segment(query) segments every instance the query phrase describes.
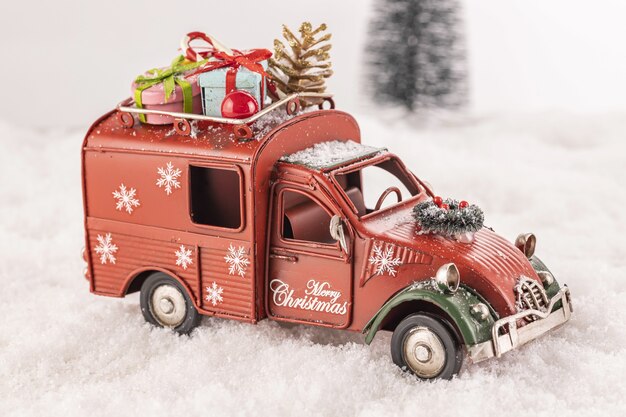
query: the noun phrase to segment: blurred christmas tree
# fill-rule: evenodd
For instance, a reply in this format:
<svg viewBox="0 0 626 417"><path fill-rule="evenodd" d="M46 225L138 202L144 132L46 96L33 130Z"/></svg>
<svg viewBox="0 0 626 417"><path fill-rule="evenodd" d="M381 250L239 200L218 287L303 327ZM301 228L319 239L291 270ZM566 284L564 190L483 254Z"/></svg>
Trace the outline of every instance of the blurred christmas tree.
<svg viewBox="0 0 626 417"><path fill-rule="evenodd" d="M460 0L377 0L373 17L370 27L366 53L369 92L376 102L396 104L411 110L423 108L457 108L467 103L467 77L464 42L461 31Z"/></svg>

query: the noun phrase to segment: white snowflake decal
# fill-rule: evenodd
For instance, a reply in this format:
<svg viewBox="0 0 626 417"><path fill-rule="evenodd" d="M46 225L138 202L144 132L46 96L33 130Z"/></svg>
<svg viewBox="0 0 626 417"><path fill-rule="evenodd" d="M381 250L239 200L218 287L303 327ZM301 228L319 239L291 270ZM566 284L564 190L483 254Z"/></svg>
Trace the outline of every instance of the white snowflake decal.
<svg viewBox="0 0 626 417"><path fill-rule="evenodd" d="M225 261L229 266L229 274L232 275L238 274L239 276L244 277L246 268L249 266L250 262L246 256L244 247L240 245L237 249L231 244L228 250L228 255L224 257Z"/></svg>
<svg viewBox="0 0 626 417"><path fill-rule="evenodd" d="M219 303L223 302L222 292L223 294L223 288L218 286L215 281L214 283L213 281L212 286L208 287L206 287L206 290L207 294L205 298L207 302L211 302L213 306L216 306L219 301Z"/></svg>
<svg viewBox="0 0 626 417"><path fill-rule="evenodd" d="M101 235L97 235L98 245L94 247L95 252L100 255L100 260L102 264L106 264L109 262L115 265L116 259L114 255L117 252L118 248L115 244L112 243L112 237L110 233L107 233L104 237Z"/></svg>
<svg viewBox="0 0 626 417"><path fill-rule="evenodd" d="M175 252L176 258L177 256L176 265L180 266L185 270L187 269L189 265L193 263L191 256L192 252L190 249L186 249L184 245L181 245L179 249Z"/></svg>
<svg viewBox="0 0 626 417"><path fill-rule="evenodd" d="M171 162L166 163L166 168L161 167L156 170L161 177L157 179L156 184L159 188L164 187L167 195L171 194L173 189L177 189L181 187L178 179L181 174L181 169L175 168Z"/></svg>
<svg viewBox="0 0 626 417"><path fill-rule="evenodd" d="M131 214L133 212L134 208L140 205L139 201L136 197L136 191L133 187L128 190L124 184L120 184L119 190L117 190L112 193L115 199L117 199L116 208L118 210L125 209L127 213Z"/></svg>
<svg viewBox="0 0 626 417"><path fill-rule="evenodd" d="M396 276L398 266L402 265L402 260L398 257L393 258L393 247L389 246L385 251L382 250L382 246L374 246L373 251L374 255L369 258L370 264L376 266L376 275L381 275L387 273L391 276Z"/></svg>

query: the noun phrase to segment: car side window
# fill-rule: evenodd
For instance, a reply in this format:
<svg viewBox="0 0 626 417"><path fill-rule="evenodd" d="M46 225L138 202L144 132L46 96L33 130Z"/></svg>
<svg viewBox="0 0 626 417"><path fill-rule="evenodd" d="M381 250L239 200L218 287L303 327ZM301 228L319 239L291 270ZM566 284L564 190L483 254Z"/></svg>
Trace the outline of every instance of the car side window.
<svg viewBox="0 0 626 417"><path fill-rule="evenodd" d="M210 167L190 166L190 213L192 221L197 224L230 229L240 229L242 222L241 178L239 172L233 169L227 169Z"/></svg>
<svg viewBox="0 0 626 417"><path fill-rule="evenodd" d="M282 235L283 239L334 245L335 243L330 234L329 228L332 215L318 202L304 193L292 190L284 190L281 195L282 203Z"/></svg>

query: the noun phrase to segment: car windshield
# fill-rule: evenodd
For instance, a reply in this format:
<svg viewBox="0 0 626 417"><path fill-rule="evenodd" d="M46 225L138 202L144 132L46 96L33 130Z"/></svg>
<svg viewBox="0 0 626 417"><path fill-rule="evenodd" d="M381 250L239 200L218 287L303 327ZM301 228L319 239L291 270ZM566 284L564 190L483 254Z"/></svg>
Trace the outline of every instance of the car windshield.
<svg viewBox="0 0 626 417"><path fill-rule="evenodd" d="M407 172L404 166L396 157L392 156L375 164L362 166L353 170L335 172L333 176L335 183L342 191L347 201L351 202L355 212L361 217L386 209L419 194L420 188L417 182L411 174Z"/></svg>

